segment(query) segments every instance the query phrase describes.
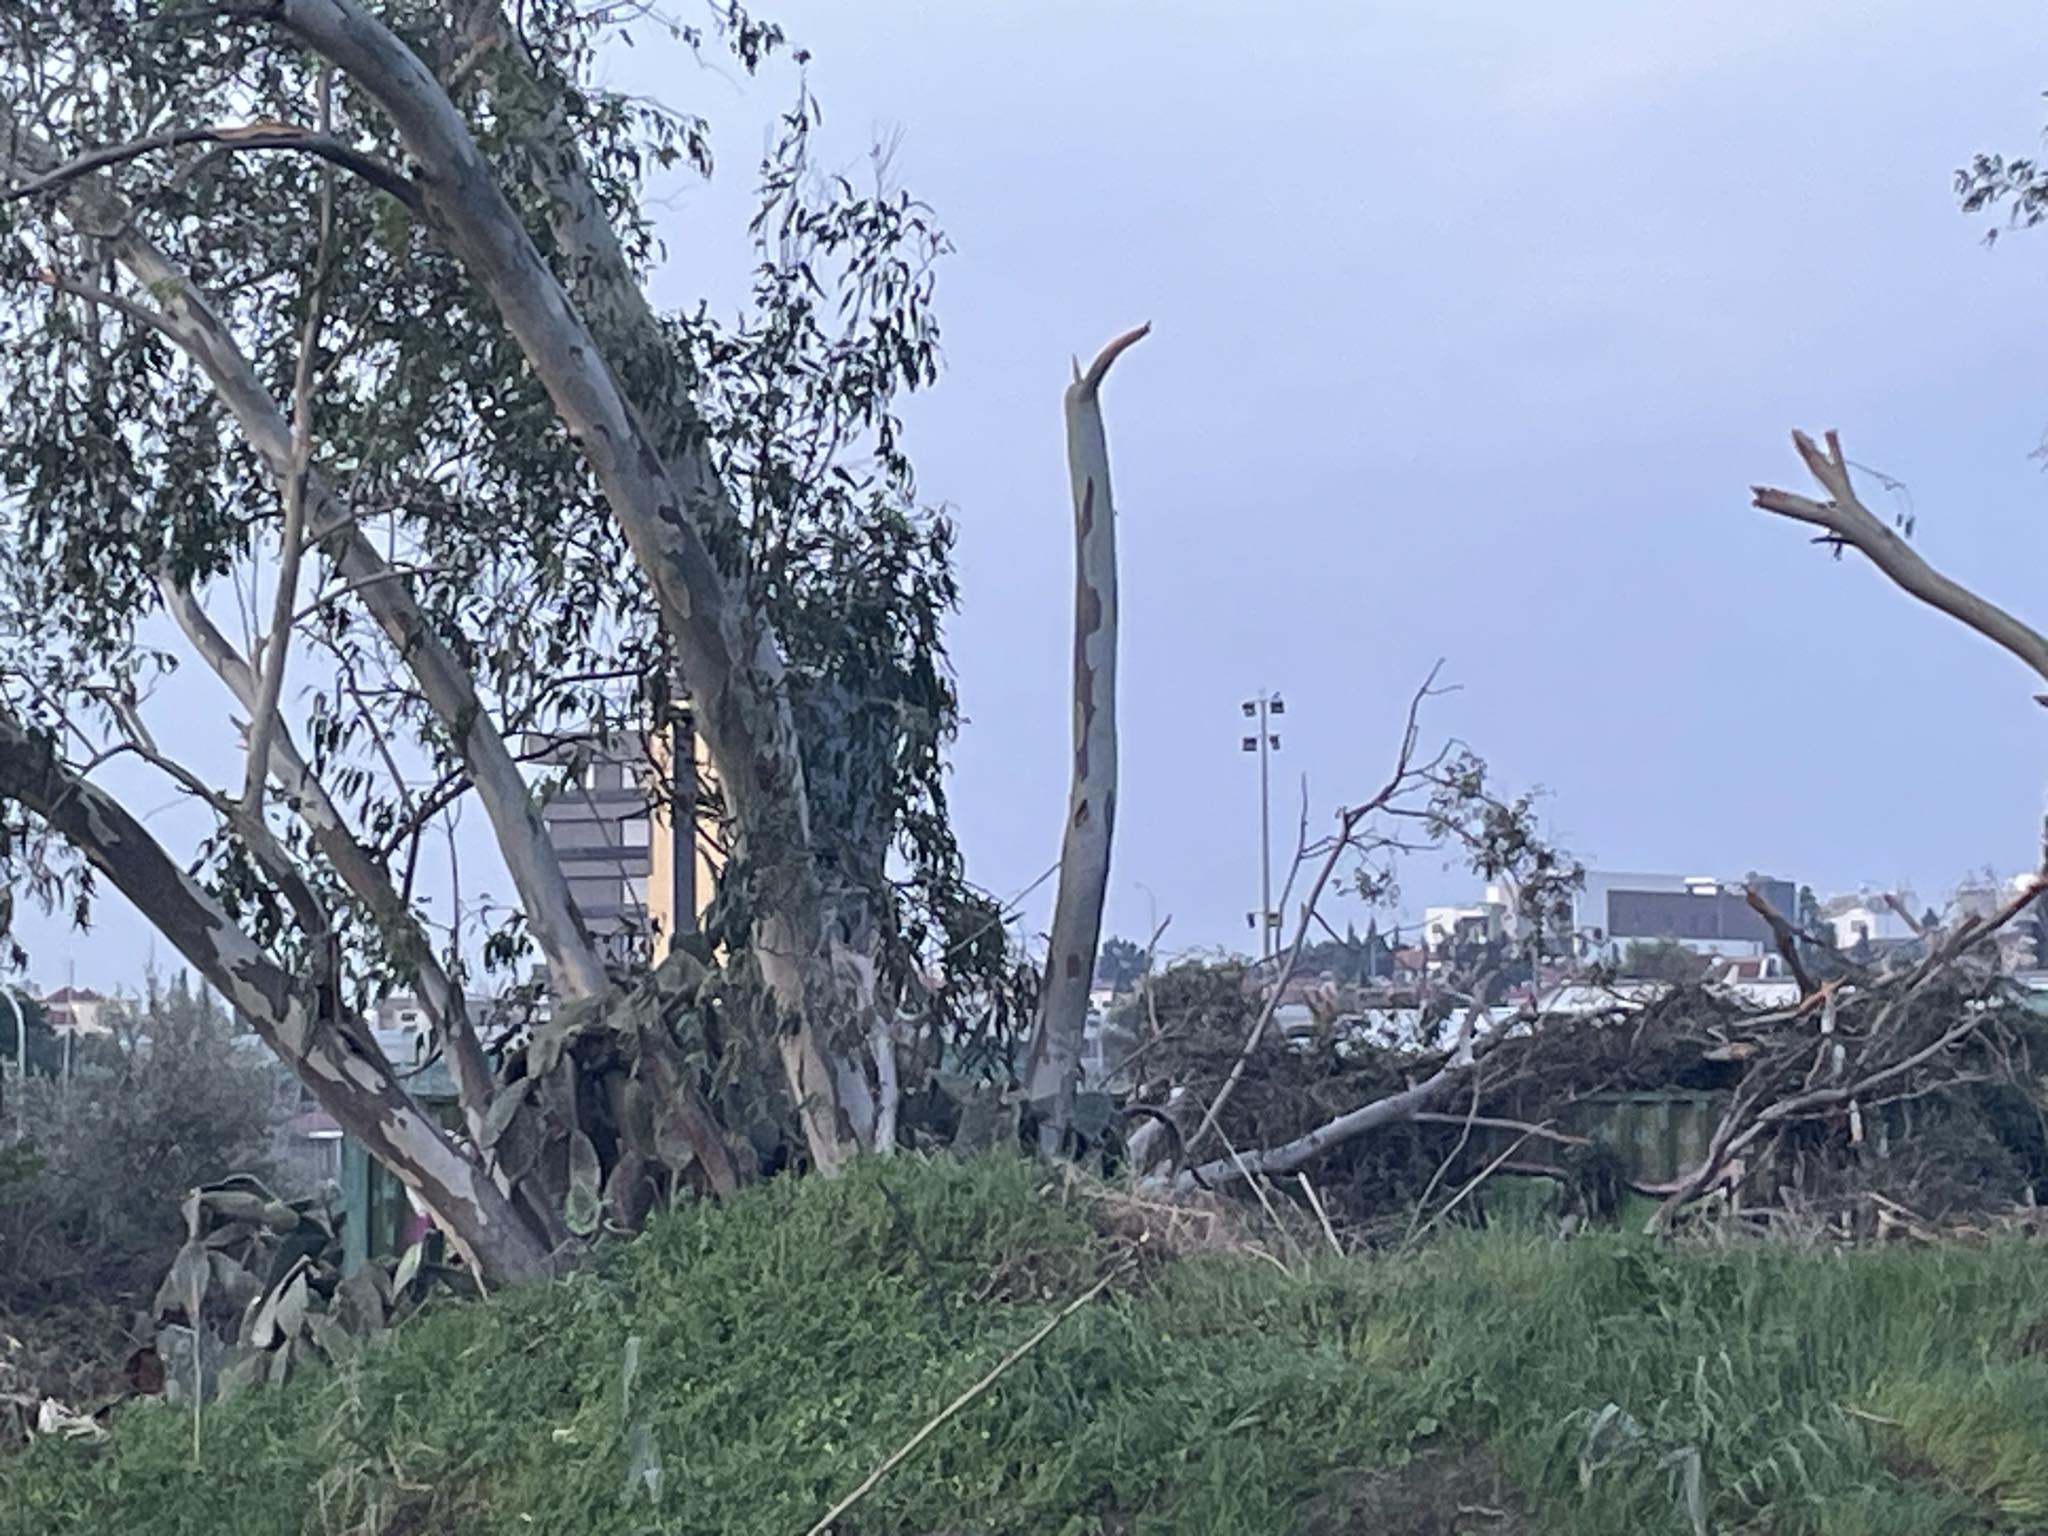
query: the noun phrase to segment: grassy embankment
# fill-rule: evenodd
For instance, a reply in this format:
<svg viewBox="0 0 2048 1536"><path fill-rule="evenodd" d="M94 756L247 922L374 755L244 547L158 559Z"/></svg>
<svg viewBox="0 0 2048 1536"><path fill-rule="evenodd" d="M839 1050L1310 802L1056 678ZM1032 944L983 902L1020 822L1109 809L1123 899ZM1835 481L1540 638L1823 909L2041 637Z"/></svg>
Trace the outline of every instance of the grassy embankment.
<svg viewBox="0 0 2048 1536"><path fill-rule="evenodd" d="M1146 1260L1077 1312L854 1506L841 1533L1370 1532L1634 1536L1649 1531L1912 1534L2048 1528L2048 1253L2021 1244L1845 1253L1740 1245L1670 1249L1621 1233L1558 1238L1498 1232L1449 1235L1408 1259L1297 1260L1291 1270L1243 1253ZM667 1219L593 1275L420 1318L352 1364L207 1411L195 1466L190 1416L158 1406L128 1409L104 1447L49 1443L0 1467L0 1531L273 1536L286 1532L798 1534L1007 1352L1132 1251L1132 1209L1106 1222L1104 1201L1000 1158L967 1165L873 1164L840 1181L780 1181Z"/></svg>

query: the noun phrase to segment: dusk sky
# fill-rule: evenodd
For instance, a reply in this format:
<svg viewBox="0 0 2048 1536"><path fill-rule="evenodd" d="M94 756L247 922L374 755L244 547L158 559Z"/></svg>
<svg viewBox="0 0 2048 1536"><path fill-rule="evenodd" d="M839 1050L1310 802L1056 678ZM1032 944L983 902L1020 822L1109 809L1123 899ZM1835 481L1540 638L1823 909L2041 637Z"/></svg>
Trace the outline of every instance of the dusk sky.
<svg viewBox="0 0 2048 1536"><path fill-rule="evenodd" d="M2048 307L2048 231L1983 246L1984 224L1957 211L1952 172L1978 150L2031 153L2048 118L2048 59L2038 7L2007 3L1273 5L1044 0L1030 5L776 0L825 110L824 144L853 167L875 135L900 134L895 174L933 209L958 248L938 280L948 373L909 413L923 492L958 516L964 602L950 635L968 719L955 755L955 816L974 880L1003 895L1025 888L1056 858L1066 786L1072 543L1059 400L1070 362L1139 320L1156 327L1105 387L1122 556L1122 782L1107 929L1137 937L1171 913L1167 948L1248 944L1257 883L1257 768L1239 749L1239 700L1264 687L1287 696L1274 819L1287 845L1305 773L1316 824L1385 777L1407 698L1436 659L1460 690L1428 711L1425 732L1469 742L1512 788L1540 784L1550 831L1590 865L1685 874L1769 871L1822 890L1905 881L1935 905L1971 870L2018 871L2037 857L2048 765L2040 685L2014 660L1747 504L1753 481L1810 489L1787 434L1839 427L1851 458L1905 483L1926 557L2038 623L2048 623L2048 482L2033 455L2048 420L2038 322ZM661 303L738 302L753 158L795 78L786 67L746 85L650 37L613 60L616 82L709 115L723 160L717 183L663 185ZM91 936L24 914L37 981L135 985L150 942L141 921L109 900ZM1477 884L1437 860L1405 871L1406 919ZM464 891L504 886L471 814ZM205 678L185 729L220 738L228 706ZM1026 905L1026 930L1043 929L1051 886ZM1865 476L1875 511L1899 504Z"/></svg>

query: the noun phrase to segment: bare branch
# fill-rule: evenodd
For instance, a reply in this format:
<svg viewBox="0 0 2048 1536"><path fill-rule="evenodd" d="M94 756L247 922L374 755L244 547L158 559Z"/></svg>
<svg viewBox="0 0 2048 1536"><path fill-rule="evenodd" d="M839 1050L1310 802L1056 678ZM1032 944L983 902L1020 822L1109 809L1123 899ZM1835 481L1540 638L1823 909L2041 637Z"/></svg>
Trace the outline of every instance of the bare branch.
<svg viewBox="0 0 2048 1536"><path fill-rule="evenodd" d="M1774 943L1800 990L1802 997L1816 991L1815 986L1798 952L1798 935L1790 923L1763 895L1756 886L1745 887L1745 901L1764 921L1772 933Z"/></svg>
<svg viewBox="0 0 2048 1536"><path fill-rule="evenodd" d="M1788 1014L1765 1015L1748 1023L1783 1022L1822 1010L1821 1039L1811 1054L1802 1041L1758 1059L1745 1077L1713 1133L1701 1162L1667 1186L1666 1199L1649 1221L1652 1231L1668 1227L1687 1204L1731 1179L1728 1171L1756 1140L1778 1125L1870 1099L1874 1091L1924 1067L1985 1028L1986 1015L1966 1006L1959 1021L1916 1050L1891 1058L1900 1025L1911 1002L1969 951L1991 939L2048 889L2048 876L2038 874L2023 882L2018 892L1989 917L1966 919L1933 946L1914 970L1860 994L1859 1001L1877 1012L1862 1041L1855 1067L1843 1081L1817 1087L1818 1070L1805 1071L1798 1090L1771 1098L1790 1064L1793 1071L1812 1054L1815 1063L1838 1061L1833 1052L1845 1037L1835 1024L1840 994L1838 984L1830 981Z"/></svg>
<svg viewBox="0 0 2048 1536"><path fill-rule="evenodd" d="M1185 1169L1174 1181L1179 1189L1216 1188L1235 1179L1296 1172L1339 1146L1385 1126L1404 1123L1434 1103L1496 1045L1518 1018L1512 1014L1475 1043L1471 1040L1475 1024L1483 1010L1476 1005L1468 1012L1460 1036L1460 1048L1423 1081L1348 1111L1279 1146L1214 1160L1197 1168Z"/></svg>
<svg viewBox="0 0 2048 1536"><path fill-rule="evenodd" d="M322 172L319 225L315 258L307 289L307 309L296 362L291 411L291 458L284 484L284 517L280 537L281 549L271 625L257 654L261 669L259 696L252 709L244 795L245 814L260 819L263 788L268 779L271 739L275 729L294 621L300 571L305 547L307 478L311 467L314 374L324 311L326 278L333 251L333 174L329 169ZM323 133L332 125L332 67L321 70L318 102Z"/></svg>
<svg viewBox="0 0 2048 1536"><path fill-rule="evenodd" d="M1123 352L1150 333L1151 325L1146 322L1116 337L1102 349L1084 374L1075 363L1075 381L1083 398L1092 397L1098 390L1111 366Z"/></svg>
<svg viewBox="0 0 2048 1536"><path fill-rule="evenodd" d="M1908 909L1897 893L1888 891L1884 895L1883 899L1887 907L1905 923L1909 930L1917 937L1923 938L1927 936L1928 930L1926 925Z"/></svg>
<svg viewBox="0 0 2048 1536"><path fill-rule="evenodd" d="M1903 591L1953 618L2012 653L2044 679L2048 679L2048 638L2006 611L1933 569L1909 544L1866 507L1855 495L1837 432L1827 432L1825 452L1803 432L1793 433L1794 447L1829 498L1824 502L1781 489L1752 487L1754 506L1822 529L1830 539L1858 550Z"/></svg>
<svg viewBox="0 0 2048 1536"><path fill-rule="evenodd" d="M1281 994L1298 964L1311 930L1308 914L1314 911L1359 827L1375 812L1384 808L1415 780L1414 758L1419 738L1419 713L1423 702L1434 694L1442 663L1437 664L1411 698L1394 768L1387 781L1373 796L1358 805L1339 810L1339 832L1329 840L1327 853L1309 889L1294 940L1239 1053L1225 1081L1187 1144L1191 1152L1215 1127L1222 1110L1232 1096L1277 1007Z"/></svg>
<svg viewBox="0 0 2048 1536"><path fill-rule="evenodd" d="M36 176L0 190L0 204L60 192L80 180L132 160L190 144L215 145L235 152L285 150L308 154L346 170L417 211L419 204L419 189L398 170L326 133L274 120L262 120L246 124L173 130L121 144L94 149Z"/></svg>

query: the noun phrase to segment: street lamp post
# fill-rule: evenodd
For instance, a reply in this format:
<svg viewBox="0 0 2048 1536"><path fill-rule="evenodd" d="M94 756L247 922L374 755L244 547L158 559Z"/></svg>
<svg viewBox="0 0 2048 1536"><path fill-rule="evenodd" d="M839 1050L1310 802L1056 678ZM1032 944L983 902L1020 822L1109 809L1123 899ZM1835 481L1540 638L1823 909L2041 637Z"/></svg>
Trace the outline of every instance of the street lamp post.
<svg viewBox="0 0 2048 1536"><path fill-rule="evenodd" d="M1263 693L1242 702L1243 717L1257 721L1257 734L1242 737L1242 751L1258 755L1260 776L1261 903L1252 921L1261 931L1261 958L1269 960L1274 956L1279 914L1273 910L1271 885L1272 877L1270 846L1270 754L1280 749L1280 737L1270 729L1271 718L1285 713L1284 701L1279 695Z"/></svg>

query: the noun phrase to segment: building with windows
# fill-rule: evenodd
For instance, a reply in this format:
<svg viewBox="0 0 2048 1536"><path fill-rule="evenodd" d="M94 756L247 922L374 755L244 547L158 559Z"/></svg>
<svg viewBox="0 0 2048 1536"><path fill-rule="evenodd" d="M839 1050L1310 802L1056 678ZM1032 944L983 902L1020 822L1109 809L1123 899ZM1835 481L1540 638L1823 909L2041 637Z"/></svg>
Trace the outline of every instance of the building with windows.
<svg viewBox="0 0 2048 1536"><path fill-rule="evenodd" d="M1726 956L1762 955L1774 948L1770 927L1746 899L1746 887L1754 884L1763 898L1790 921L1796 915L1797 891L1794 883L1762 875L1728 881L1708 877L1589 871L1575 901L1574 928L1588 958L1615 960L1633 943L1676 942L1699 953Z"/></svg>
<svg viewBox="0 0 2048 1536"><path fill-rule="evenodd" d="M571 897L589 930L621 964L659 963L678 934L696 930L713 895L721 856L716 810L699 795L709 768L699 739L685 716L652 736L554 736L527 741L529 758L572 771L542 806L543 827L568 879Z"/></svg>

